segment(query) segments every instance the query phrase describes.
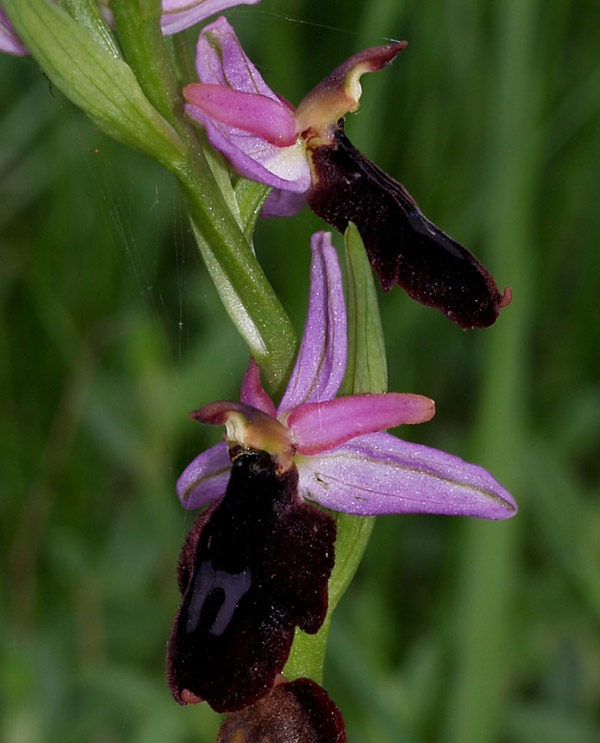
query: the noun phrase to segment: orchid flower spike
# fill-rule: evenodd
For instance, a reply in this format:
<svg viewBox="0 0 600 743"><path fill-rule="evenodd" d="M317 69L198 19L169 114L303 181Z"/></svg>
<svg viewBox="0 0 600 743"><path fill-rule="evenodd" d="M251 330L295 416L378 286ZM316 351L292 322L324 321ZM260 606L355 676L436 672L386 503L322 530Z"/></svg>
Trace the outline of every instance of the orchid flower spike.
<svg viewBox="0 0 600 743"><path fill-rule="evenodd" d="M486 327L494 323L501 308L510 303L510 289L501 295L488 270L467 250L428 220L404 187L373 164L352 145L344 132L344 117L358 109L362 91L359 77L387 66L407 45L404 41L368 49L356 54L338 67L305 97L296 110L272 91L245 54L230 24L222 17L203 29L197 45L196 65L199 81L184 88L187 113L205 127L210 143L224 154L240 174L275 188L263 208L263 216L292 216L307 202L316 214L343 233L350 221L354 222L362 237L372 265L385 291L398 284L420 303L438 308L462 328Z"/></svg>

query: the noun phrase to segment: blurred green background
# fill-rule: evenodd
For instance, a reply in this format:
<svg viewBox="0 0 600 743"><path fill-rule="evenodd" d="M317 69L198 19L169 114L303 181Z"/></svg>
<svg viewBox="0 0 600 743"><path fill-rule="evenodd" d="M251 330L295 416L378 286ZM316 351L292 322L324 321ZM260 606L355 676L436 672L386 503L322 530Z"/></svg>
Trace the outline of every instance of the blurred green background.
<svg viewBox="0 0 600 743"><path fill-rule="evenodd" d="M594 743L600 739L600 355L597 348L600 325L600 5L596 0L550 3L539 0L329 0L264 0L259 6L228 12L248 52L272 87L294 103L339 62L364 47L406 38L410 45L390 68L364 79L362 109L346 124L349 137L372 159L404 183L430 218L476 253L515 297L493 329L464 333L438 313L410 302L399 289L380 297L393 390L425 393L437 401L437 417L428 425L400 433L485 465L512 490L522 510L506 524L422 516L380 517L359 575L334 616L326 676L327 688L344 713L352 743ZM59 94L31 61L2 57L0 61L1 415L0 524L0 739L8 743L46 742L143 743L213 742L219 719L204 705L180 709L171 699L164 680L165 645L179 598L174 577L179 547L193 517L182 510L174 494L175 478L193 456L221 436L188 420L188 411L218 398L236 398L248 353L221 309L192 242L174 181L155 164L107 139ZM305 316L310 233L323 226L306 210L295 219L262 221L255 236L258 254L299 331Z"/></svg>

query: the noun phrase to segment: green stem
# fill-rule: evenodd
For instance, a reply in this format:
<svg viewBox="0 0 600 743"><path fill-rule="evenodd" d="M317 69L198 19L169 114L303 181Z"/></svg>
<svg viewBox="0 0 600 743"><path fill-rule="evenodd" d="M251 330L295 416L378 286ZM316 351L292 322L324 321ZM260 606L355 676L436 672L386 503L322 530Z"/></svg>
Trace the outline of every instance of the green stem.
<svg viewBox="0 0 600 743"><path fill-rule="evenodd" d="M193 130L183 118L183 99L177 83L168 49L160 28L161 0L111 0L111 8L118 31L120 44L126 59L135 74L140 86L156 110L185 138L193 137Z"/></svg>
<svg viewBox="0 0 600 743"><path fill-rule="evenodd" d="M248 345L251 353L259 365L264 376L265 385L273 395L280 394L289 375L295 355L296 339L289 319L248 245L236 239L230 241L214 227L209 230L199 228L195 216L204 217L195 193L189 192L189 203L193 231L200 252L225 308L234 324Z"/></svg>
<svg viewBox="0 0 600 743"><path fill-rule="evenodd" d="M272 394L280 393L291 369L296 349L296 339L290 320L259 264L235 217L227 207L222 194L217 186L202 152L198 151L192 167L175 170L187 196L193 231L201 254L226 310L234 324L248 345L251 353L263 371L265 384Z"/></svg>

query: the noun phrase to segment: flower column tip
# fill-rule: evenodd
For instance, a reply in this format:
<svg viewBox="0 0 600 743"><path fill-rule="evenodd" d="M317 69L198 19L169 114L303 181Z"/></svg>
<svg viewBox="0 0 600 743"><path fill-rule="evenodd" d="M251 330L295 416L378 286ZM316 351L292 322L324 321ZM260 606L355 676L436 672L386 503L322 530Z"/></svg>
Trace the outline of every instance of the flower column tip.
<svg viewBox="0 0 600 743"><path fill-rule="evenodd" d="M322 137L324 129L334 127L341 118L358 110L362 91L360 80L363 74L380 70L391 62L407 45L406 40L395 43L366 49L352 56L336 68L315 87L299 104L296 116L297 131L301 133L310 130Z"/></svg>

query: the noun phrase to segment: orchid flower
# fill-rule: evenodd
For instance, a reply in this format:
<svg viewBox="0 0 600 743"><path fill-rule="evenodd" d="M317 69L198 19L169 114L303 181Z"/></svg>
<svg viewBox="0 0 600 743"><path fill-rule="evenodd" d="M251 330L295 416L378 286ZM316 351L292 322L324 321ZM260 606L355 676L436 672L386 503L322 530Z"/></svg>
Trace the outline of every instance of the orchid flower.
<svg viewBox="0 0 600 743"><path fill-rule="evenodd" d="M199 455L182 473L176 490L185 509L207 506L189 534L180 559L179 580L183 600L173 625L168 654L168 681L175 699L182 704L206 700L218 711L235 711L252 704L269 692L287 660L296 625L310 634L319 631L327 612L327 583L333 564L335 521L315 505L360 516L418 512L505 519L517 512L512 496L485 470L432 448L403 441L383 430L398 425L425 422L434 415L434 402L416 394L365 394L336 398L345 373L347 350L347 324L340 267L328 233L317 233L312 240L311 284L307 320L297 360L284 396L277 409L261 385L257 364L251 360L242 384L241 401L218 401L193 412L190 417L204 423L226 426L226 440Z"/></svg>
<svg viewBox="0 0 600 743"><path fill-rule="evenodd" d="M305 97L296 109L273 92L244 52L232 28L222 16L202 30L197 47L196 66L199 82L185 87L186 112L205 127L209 142L226 156L239 174L275 188L264 206L263 216L292 216L307 202L315 213L343 233L350 221L357 225L373 267L386 291L398 283L409 295L424 304L438 308L462 328L485 327L495 322L500 309L510 303L510 289L501 294L489 272L471 253L428 220L402 185L375 166L351 144L344 132L344 115L358 110L361 93L360 76L388 65L406 45L404 41L360 51L338 67Z"/></svg>

